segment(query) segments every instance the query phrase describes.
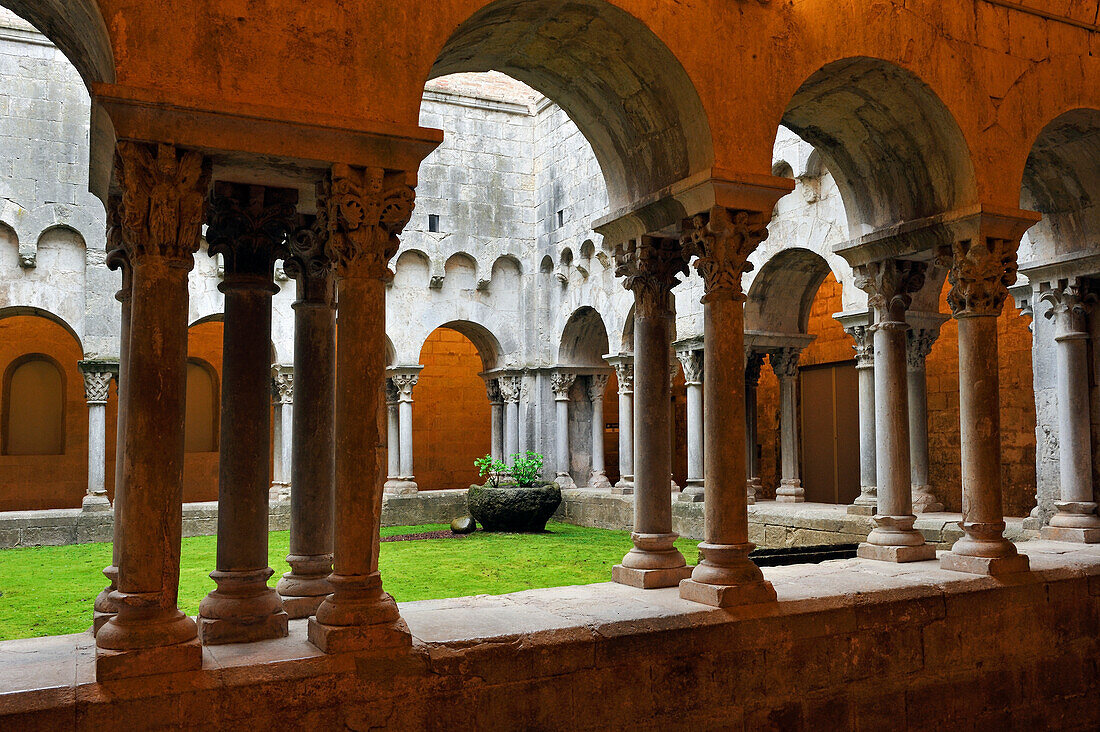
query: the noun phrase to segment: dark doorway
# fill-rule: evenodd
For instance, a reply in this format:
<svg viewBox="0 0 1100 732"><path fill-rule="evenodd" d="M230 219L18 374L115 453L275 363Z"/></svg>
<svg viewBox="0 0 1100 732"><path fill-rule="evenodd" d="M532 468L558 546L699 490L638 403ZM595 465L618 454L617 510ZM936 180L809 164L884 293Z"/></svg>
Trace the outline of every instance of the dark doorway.
<svg viewBox="0 0 1100 732"><path fill-rule="evenodd" d="M859 451L858 384L854 361L803 367L800 372L801 386L801 472L806 501L839 504L850 504L859 494Z"/></svg>

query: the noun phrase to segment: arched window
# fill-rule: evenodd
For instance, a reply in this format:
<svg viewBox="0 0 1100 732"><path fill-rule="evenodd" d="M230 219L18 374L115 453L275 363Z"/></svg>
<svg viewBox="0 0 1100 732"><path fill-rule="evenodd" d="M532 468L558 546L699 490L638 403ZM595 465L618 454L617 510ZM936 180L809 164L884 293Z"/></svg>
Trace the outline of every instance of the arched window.
<svg viewBox="0 0 1100 732"><path fill-rule="evenodd" d="M197 359L189 359L187 365L186 410L185 417L185 452L213 452L218 450L218 417L219 395L215 371L207 364Z"/></svg>
<svg viewBox="0 0 1100 732"><path fill-rule="evenodd" d="M41 354L30 354L15 361L9 366L4 383L4 408L3 453L7 455L55 455L64 453L65 389L63 372L53 359Z"/></svg>

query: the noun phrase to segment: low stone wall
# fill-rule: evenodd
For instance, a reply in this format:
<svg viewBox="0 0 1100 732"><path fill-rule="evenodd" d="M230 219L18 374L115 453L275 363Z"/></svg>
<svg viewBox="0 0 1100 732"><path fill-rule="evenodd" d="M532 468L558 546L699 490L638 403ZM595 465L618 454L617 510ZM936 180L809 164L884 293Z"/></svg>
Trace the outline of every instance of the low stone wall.
<svg viewBox="0 0 1100 732"><path fill-rule="evenodd" d="M0 549L33 546L50 546L111 541L113 530L113 512L82 512L79 508L35 511L0 512ZM449 523L452 519L466 514L466 490L443 490L401 495L385 495L383 499L382 526L414 525L428 523ZM217 533L217 502L183 504L183 537L213 535ZM286 501L274 501L269 504L269 527L272 531L290 529L290 504Z"/></svg>
<svg viewBox="0 0 1100 732"><path fill-rule="evenodd" d="M1024 547L1034 571L1003 581L942 570L935 561L900 564L855 559L763 570L778 592L779 603L723 611L680 600L676 589L650 590L603 584L399 604L413 638L409 651L325 656L305 640L305 621L292 621L290 638L260 643L206 647L203 670L102 683L93 681L94 641L89 634L0 643L0 730L180 729L453 729L457 724L472 730L547 729L770 729L1055 730L1100 728L1100 575L1100 548L1032 541Z"/></svg>

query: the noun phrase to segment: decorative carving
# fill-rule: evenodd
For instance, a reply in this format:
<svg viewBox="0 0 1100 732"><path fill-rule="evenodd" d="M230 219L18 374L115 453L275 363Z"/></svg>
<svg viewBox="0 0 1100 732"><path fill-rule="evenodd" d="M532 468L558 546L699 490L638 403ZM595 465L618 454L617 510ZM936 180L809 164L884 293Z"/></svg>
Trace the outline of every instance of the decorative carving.
<svg viewBox="0 0 1100 732"><path fill-rule="evenodd" d="M873 333L870 326L866 325L853 325L843 329L856 341L853 346L856 356L856 368L872 368L874 363Z"/></svg>
<svg viewBox="0 0 1100 732"><path fill-rule="evenodd" d="M551 375L551 386L556 401L568 400L570 390L575 380L575 374L560 372Z"/></svg>
<svg viewBox="0 0 1100 732"><path fill-rule="evenodd" d="M385 380L385 399L388 405L390 405L398 403L400 398L400 391L394 383L392 378L387 377Z"/></svg>
<svg viewBox="0 0 1100 732"><path fill-rule="evenodd" d="M105 264L111 270L122 270L122 286L114 297L120 302L125 302L131 299L131 278L132 270L128 254L122 237L121 217L122 197L117 194L110 194L108 198L106 209L106 248Z"/></svg>
<svg viewBox="0 0 1100 732"><path fill-rule="evenodd" d="M747 386L755 388L758 383L763 363L764 354L751 349L751 347L746 347L745 377Z"/></svg>
<svg viewBox="0 0 1100 732"><path fill-rule="evenodd" d="M768 235L767 224L771 213L752 212L715 206L706 213L697 214L683 222L681 242L686 257L697 257L694 266L704 280L704 303L720 299L745 300L741 283L742 275L753 269L747 258Z"/></svg>
<svg viewBox="0 0 1100 732"><path fill-rule="evenodd" d="M912 302L912 295L924 285L927 263L904 260L887 259L868 263L853 268L856 286L867 293L869 305L875 309L879 326L889 323L905 323L905 313Z"/></svg>
<svg viewBox="0 0 1100 732"><path fill-rule="evenodd" d="M505 376L499 378L499 385L501 396L506 403L519 403L521 395L522 379L520 376Z"/></svg>
<svg viewBox="0 0 1100 732"><path fill-rule="evenodd" d="M104 364L92 362L87 364L81 361L81 369L84 380L86 401L90 404L97 403L104 403L108 402L110 382L115 375L114 369L104 368Z"/></svg>
<svg viewBox="0 0 1100 732"><path fill-rule="evenodd" d="M787 347L769 353L769 361L773 371L779 380L794 379L798 374L798 364L800 353L799 349Z"/></svg>
<svg viewBox="0 0 1100 732"><path fill-rule="evenodd" d="M939 335L939 328L919 328L913 327L906 333L907 339L907 347L906 351L908 368L915 371L924 369L927 357Z"/></svg>
<svg viewBox="0 0 1100 732"><path fill-rule="evenodd" d="M123 141L116 146L115 173L122 192L118 218L121 228L121 236L132 263L136 264L146 257L158 257L168 259L173 265L190 269L193 265L193 254L199 247L201 226L205 219L206 193L209 186L209 168L200 152L181 151L169 144L152 144Z"/></svg>
<svg viewBox="0 0 1100 732"><path fill-rule="evenodd" d="M677 357L683 368L685 379L685 384L701 384L703 379L703 363L702 352L694 349L681 350L677 352Z"/></svg>
<svg viewBox="0 0 1100 732"><path fill-rule="evenodd" d="M587 389L589 400L593 402L601 400L603 398L609 378L609 374L592 374Z"/></svg>
<svg viewBox="0 0 1100 732"><path fill-rule="evenodd" d="M981 235L974 239L959 241L950 246L941 247L937 253L937 266L948 267L948 280L951 285L947 300L955 317L982 316L995 316L1000 314L1010 286L1015 282L1017 270L1017 254L1019 239L1012 240Z"/></svg>
<svg viewBox="0 0 1100 732"><path fill-rule="evenodd" d="M399 392L399 400L411 402L413 389L418 381L418 374L414 373L398 373L391 376L390 379Z"/></svg>
<svg viewBox="0 0 1100 732"><path fill-rule="evenodd" d="M278 404L288 404L293 403L293 370L282 367L275 367L272 373L272 389L273 403Z"/></svg>
<svg viewBox="0 0 1100 732"><path fill-rule="evenodd" d="M399 248L399 235L410 219L414 208L414 192L406 183L404 172L387 173L381 168L362 168L336 163L331 170L331 185L325 198L327 222L330 234L327 244L327 252L341 276L356 276L388 280L392 275L387 265Z"/></svg>
<svg viewBox="0 0 1100 732"><path fill-rule="evenodd" d="M1097 298L1095 294L1088 292L1087 282L1079 278L1059 280L1043 290L1040 300L1051 303L1052 307L1045 313L1045 317L1054 321L1057 327L1057 338L1087 338L1088 328L1086 318L1092 310Z"/></svg>
<svg viewBox="0 0 1100 732"><path fill-rule="evenodd" d="M272 287L273 268L275 260L286 256L286 238L297 222L296 207L298 195L296 190L216 181L210 203L207 233L208 251L211 256L222 255L225 274L231 280L235 277L261 278Z"/></svg>
<svg viewBox="0 0 1100 732"><path fill-rule="evenodd" d="M317 212L315 216L301 216L301 224L287 239L288 256L284 259L283 268L286 275L297 282L297 301L334 305L335 292L333 267L327 251L329 232L327 213L327 184L319 184L318 190Z"/></svg>
<svg viewBox="0 0 1100 732"><path fill-rule="evenodd" d="M496 378L485 378L485 382L489 404L501 404L503 400L499 380Z"/></svg>
<svg viewBox="0 0 1100 732"><path fill-rule="evenodd" d="M617 246L615 250L615 277L624 277L624 288L635 293L636 317L672 317L671 290L679 282L678 275L687 273L687 261L679 244L673 239L645 236Z"/></svg>
<svg viewBox="0 0 1100 732"><path fill-rule="evenodd" d="M631 394L633 390L634 374L633 361L624 359L614 364L618 385L618 392L620 395Z"/></svg>

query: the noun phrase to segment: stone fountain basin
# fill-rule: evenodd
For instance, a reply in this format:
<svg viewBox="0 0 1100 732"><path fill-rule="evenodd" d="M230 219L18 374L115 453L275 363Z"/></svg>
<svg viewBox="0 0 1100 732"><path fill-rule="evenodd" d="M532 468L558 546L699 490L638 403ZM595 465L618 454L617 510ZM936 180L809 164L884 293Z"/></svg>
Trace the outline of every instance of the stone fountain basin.
<svg viewBox="0 0 1100 732"><path fill-rule="evenodd" d="M470 514L486 532L541 532L562 501L560 486L550 481L532 486L522 487L511 485L498 487L471 485L467 493L468 510Z"/></svg>

